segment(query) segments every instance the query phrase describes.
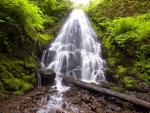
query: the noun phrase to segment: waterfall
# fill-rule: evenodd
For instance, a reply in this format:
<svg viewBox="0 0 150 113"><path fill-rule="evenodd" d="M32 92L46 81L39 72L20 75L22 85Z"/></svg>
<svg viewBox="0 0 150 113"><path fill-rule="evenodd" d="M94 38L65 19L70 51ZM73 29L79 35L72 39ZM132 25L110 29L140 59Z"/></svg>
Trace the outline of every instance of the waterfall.
<svg viewBox="0 0 150 113"><path fill-rule="evenodd" d="M102 58L101 48L101 44L98 41L96 34L92 28L87 16L86 15L82 10L76 9L71 12L71 13L69 17L62 28L61 28L60 32L56 38L54 42L49 45L48 49L43 52L43 55L41 63L42 68L49 69L53 69L56 73L56 79L55 77L56 84L54 87L56 88L58 92L54 95L51 98L47 105L45 105L42 109L41 107L37 113L50 113L56 107L61 106L64 100L63 99L63 92L67 90L69 88L62 84L62 80L60 76L67 75L65 76L70 76L83 81L88 82L101 83L105 81L104 71L105 69L105 62Z"/></svg>
<svg viewBox="0 0 150 113"><path fill-rule="evenodd" d="M98 41L96 34L93 29L86 15L83 11L79 9L74 9L71 13L68 19L65 23L63 27L61 28L60 32L53 43L49 45L49 49L45 51L42 60L43 67L53 69L56 73L57 74L56 79L56 84L59 86L57 87L61 86L61 80L60 75L66 75L71 76L75 78L80 79L87 82L101 83L101 82L105 81L104 70L105 62L102 58L101 45Z"/></svg>

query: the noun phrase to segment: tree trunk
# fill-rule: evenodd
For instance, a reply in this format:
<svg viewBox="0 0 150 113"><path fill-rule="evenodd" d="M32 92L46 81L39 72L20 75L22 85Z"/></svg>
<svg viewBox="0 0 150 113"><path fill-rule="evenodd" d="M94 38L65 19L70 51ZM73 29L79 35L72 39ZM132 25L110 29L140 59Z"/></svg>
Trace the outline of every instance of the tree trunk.
<svg viewBox="0 0 150 113"><path fill-rule="evenodd" d="M96 91L96 92L105 94L115 97L119 98L123 100L125 100L131 103L144 107L150 109L150 103L146 101L132 97L128 95L116 92L102 87L94 85L94 84L85 83L85 82L78 80L75 79L70 77L64 76L62 76L63 80L68 83L70 83L76 86L92 91Z"/></svg>

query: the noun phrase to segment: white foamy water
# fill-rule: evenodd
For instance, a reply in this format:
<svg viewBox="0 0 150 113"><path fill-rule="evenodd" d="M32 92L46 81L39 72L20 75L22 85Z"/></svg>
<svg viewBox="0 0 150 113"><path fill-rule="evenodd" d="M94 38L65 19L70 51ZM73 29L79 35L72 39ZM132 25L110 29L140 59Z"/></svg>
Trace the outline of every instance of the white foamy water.
<svg viewBox="0 0 150 113"><path fill-rule="evenodd" d="M57 96L52 97L51 101L49 102L47 106L49 106L46 110L42 109L37 113L48 113L49 109L57 105L59 106L62 100L61 92L65 91L69 88L62 84L62 80L60 76L66 75L69 76L88 82L101 83L105 81L104 71L105 67L105 62L102 58L101 48L101 44L98 42L96 33L94 31L86 15L83 11L79 9L74 9L71 13L69 17L61 29L60 32L53 43L49 45L49 46L48 50L44 51L41 64L43 68L53 69L56 73L56 79L55 77L56 85L53 87L56 87L58 91L59 92Z"/></svg>

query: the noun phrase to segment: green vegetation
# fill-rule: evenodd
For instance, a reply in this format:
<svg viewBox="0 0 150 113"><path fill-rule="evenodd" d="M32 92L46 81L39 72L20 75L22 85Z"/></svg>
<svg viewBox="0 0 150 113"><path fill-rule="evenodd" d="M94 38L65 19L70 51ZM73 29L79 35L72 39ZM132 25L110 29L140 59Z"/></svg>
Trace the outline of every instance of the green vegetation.
<svg viewBox="0 0 150 113"><path fill-rule="evenodd" d="M123 80L126 88L129 89L134 89L135 88L135 84L133 80L128 77L124 77L124 80Z"/></svg>
<svg viewBox="0 0 150 113"><path fill-rule="evenodd" d="M60 26L66 17L72 9L72 5L69 0L0 0L0 91L4 93L8 92L15 95L19 95L24 93L31 89L35 86L36 82L36 71L39 66L38 61L37 55L39 50L49 42L53 41ZM150 86L150 43L150 0L96 0L91 2L91 4L87 7L83 7L88 14L93 24L94 28L100 38L103 45L104 52L108 66L108 73L113 75L113 78L117 81L118 86L114 86L114 83L110 83L115 87L111 88L118 91L123 89L118 87L122 86L128 90L135 90L144 89L145 86Z"/></svg>
<svg viewBox="0 0 150 113"><path fill-rule="evenodd" d="M93 23L94 28L101 39L102 45L103 43L104 52L109 69L107 70L113 75L114 79L118 81L117 83L120 84L124 85L124 87L130 90L137 90L142 87L138 84L143 82L147 84L147 86L150 86L150 63L149 65L150 57L150 4L149 0L105 0L101 3L98 3L96 7L94 9L88 8L89 12L88 13Z"/></svg>
<svg viewBox="0 0 150 113"><path fill-rule="evenodd" d="M58 27L64 19L64 17L68 14L71 9L71 3L67 0L11 0L0 0L0 56L0 91L4 93L8 93L7 92L11 93L15 95L19 95L24 93L33 88L36 84L36 71L39 66L38 63L38 58L36 57L40 48L44 46L54 39L56 32L58 32Z"/></svg>

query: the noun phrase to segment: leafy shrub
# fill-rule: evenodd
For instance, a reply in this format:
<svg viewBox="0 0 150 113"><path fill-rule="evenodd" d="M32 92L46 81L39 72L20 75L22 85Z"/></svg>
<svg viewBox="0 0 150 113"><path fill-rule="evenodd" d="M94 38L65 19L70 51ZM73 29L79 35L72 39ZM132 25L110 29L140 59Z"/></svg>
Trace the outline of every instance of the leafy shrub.
<svg viewBox="0 0 150 113"><path fill-rule="evenodd" d="M124 75L127 71L127 69L126 68L122 66L118 66L117 69L117 74L120 75Z"/></svg>
<svg viewBox="0 0 150 113"><path fill-rule="evenodd" d="M4 84L5 82L5 88L9 91L14 91L12 92L17 91L25 92L34 87L33 86L33 85L22 80L17 78L8 78L10 79L5 79Z"/></svg>
<svg viewBox="0 0 150 113"><path fill-rule="evenodd" d="M125 87L128 89L134 89L135 87L135 83L132 79L128 77L124 77L124 81L123 79Z"/></svg>
<svg viewBox="0 0 150 113"><path fill-rule="evenodd" d="M54 37L50 35L46 34L38 34L36 37L37 41L38 39L40 43L41 42L40 44L42 45L46 45L48 41L49 42L50 42L54 40Z"/></svg>
<svg viewBox="0 0 150 113"><path fill-rule="evenodd" d="M150 12L150 7L149 0L143 0L145 1L139 0L103 0L103 2L101 3L95 4L97 5L93 7L89 7L89 11L90 15L95 15L95 13L99 13L98 14L111 19L114 19L118 17L125 17L132 16L136 15Z"/></svg>
<svg viewBox="0 0 150 113"><path fill-rule="evenodd" d="M133 19L129 17L127 18L122 18L114 20L113 24L114 24L115 27L112 32L113 32L115 36L118 35L123 34L129 31L131 31L135 29L136 29L136 24L134 20L135 19Z"/></svg>
<svg viewBox="0 0 150 113"><path fill-rule="evenodd" d="M138 81L143 81L147 84L150 84L150 71L149 66L150 46L150 9L149 0L103 0L105 1L90 9L89 16L90 16L93 23L94 28L101 39L101 41L103 45L106 60L109 67L109 68L114 76L114 80L115 78L117 82L118 80L119 85L123 83L127 89L131 89L134 88L135 82L133 78Z"/></svg>
<svg viewBox="0 0 150 113"><path fill-rule="evenodd" d="M10 79L5 79L5 81L4 81L6 85L5 84L5 88L9 91L16 91L20 90L20 89L22 86L22 81L20 79L14 78L8 78Z"/></svg>
<svg viewBox="0 0 150 113"><path fill-rule="evenodd" d="M22 85L21 90L22 92L26 92L34 87L32 86L34 85L24 82Z"/></svg>
<svg viewBox="0 0 150 113"><path fill-rule="evenodd" d="M15 23L16 24L17 24L23 28L27 33L32 33L34 31L38 30L43 29L44 18L43 20L42 15L43 15L40 9L35 5L31 3L27 0L1 0L0 3L0 12L2 12L6 14L4 15L8 18L12 19Z"/></svg>
<svg viewBox="0 0 150 113"><path fill-rule="evenodd" d="M43 13L49 17L52 17L50 18L54 21L53 22L52 24L57 22L59 21L67 15L72 8L72 4L71 4L70 0L31 0L33 1L42 9Z"/></svg>

